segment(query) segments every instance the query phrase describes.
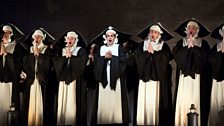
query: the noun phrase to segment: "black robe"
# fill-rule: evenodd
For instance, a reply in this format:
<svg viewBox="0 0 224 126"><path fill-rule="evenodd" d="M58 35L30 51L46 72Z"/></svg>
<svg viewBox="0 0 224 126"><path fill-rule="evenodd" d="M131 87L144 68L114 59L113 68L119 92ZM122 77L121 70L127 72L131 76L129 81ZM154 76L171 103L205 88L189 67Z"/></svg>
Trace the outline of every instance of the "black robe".
<svg viewBox="0 0 224 126"><path fill-rule="evenodd" d="M122 119L124 124L128 124L129 122L129 118L128 105L127 96L126 77L125 78L126 62L127 59L123 46L119 45L118 50L118 52L119 56L112 56L110 66L110 80L111 80L110 84L111 90L115 90L116 88L116 80L120 78L121 89L122 115ZM98 82L96 88L95 96L93 100L93 109L91 123L92 125L96 125L97 121L97 110L98 106L99 86L99 82L102 83L104 88L107 86L107 82L106 67L108 60L103 57L105 56L100 56L100 49L99 49L94 58L94 74L97 81Z"/></svg>
<svg viewBox="0 0 224 126"><path fill-rule="evenodd" d="M203 39L202 38L202 42L201 47L195 46L191 48L188 49L188 46L183 47L183 39L178 41L176 45L173 49L172 52L177 65L176 70L176 86L174 99L174 103L176 103L176 99L178 90L180 72L181 70L183 75L184 73L184 76L190 76L194 79L195 78L195 74L200 74L200 103L201 113L197 113L201 115L201 125L205 125L207 124L209 109L210 99L211 81L210 70L211 72L210 66L208 63L208 55L210 51L210 48L207 42Z"/></svg>
<svg viewBox="0 0 224 126"><path fill-rule="evenodd" d="M75 80L76 80L76 105L77 109L76 118L76 124L79 126L86 125L86 84L83 78L83 74L85 69L85 67L87 60L87 54L85 49L83 48L81 48L78 52L77 56L73 56L70 58L69 59L63 56L62 55L62 51L59 52L59 54L53 57L53 64L56 75L58 81L65 81L67 85L68 84ZM70 62L69 64L68 66L68 62ZM55 114L57 115L57 111Z"/></svg>
<svg viewBox="0 0 224 126"><path fill-rule="evenodd" d="M87 91L86 95L87 95L86 101L87 107L86 105L87 109L87 125L89 126L91 122L92 110L94 95L97 83L97 82L94 75L93 70L94 66L93 62L91 58L87 59L89 60L89 64L86 65L84 75L84 79L87 85Z"/></svg>
<svg viewBox="0 0 224 126"><path fill-rule="evenodd" d="M33 55L35 54L31 53L29 53L23 57L23 71L26 73L27 77L25 81L24 98L24 114L23 112L24 120L24 124L22 125L27 125L28 119L29 106L30 94L31 85L33 84L35 77L35 62L38 58L37 66L37 69L36 76L41 86L43 102L43 124L46 125L49 120L47 119L50 117L46 117L46 115L48 111L48 109L46 108L48 104L47 97L48 96L47 91L49 84L49 80L50 74L52 70L52 65L51 61L52 55L52 51L48 46L44 54L39 54L39 57Z"/></svg>
<svg viewBox="0 0 224 126"><path fill-rule="evenodd" d="M217 52L217 43L212 49L209 55L209 63L211 64L212 74L212 79L218 80L216 81L218 82L223 81L224 79L224 53L220 52L222 51Z"/></svg>
<svg viewBox="0 0 224 126"><path fill-rule="evenodd" d="M128 102L130 117L130 121L132 124L136 124L135 115L136 117L137 111L134 110L137 108L138 86L138 82L139 83L137 67L136 65L134 53L130 53L132 54L128 54L126 71L127 84L128 94Z"/></svg>
<svg viewBox="0 0 224 126"><path fill-rule="evenodd" d="M224 53L222 53L222 51L217 52L217 44L215 44L212 49L209 55L209 56L208 60L211 67L211 78L215 80L218 82L222 82L224 79ZM218 105L221 104L222 104L219 99L217 102L217 98L221 95L217 95L216 92L220 89L213 88L219 86L219 84L217 83L213 83L213 80L211 82L211 97L210 102L212 106L210 106L211 109L209 115L210 118L208 124L211 125L223 125L222 121L224 117L224 112L222 108L220 109L223 111L215 111L219 108ZM218 115L218 117L216 116L213 115ZM214 109L215 107L216 109ZM215 101L212 101L213 100ZM213 116L215 117L212 117Z"/></svg>
<svg viewBox="0 0 224 126"><path fill-rule="evenodd" d="M172 100L171 85L172 87L171 79L172 69L169 63L169 62L172 58L171 52L169 47L164 41L163 45L162 50L158 51L154 51L153 55L147 51L143 51L143 47L144 43L143 41L136 50L135 53L135 59L137 67L139 79L140 79L144 82L148 82L149 80L158 81L160 82L160 86L159 111L159 125L171 125L172 123L172 115L173 117L172 110ZM137 111L137 108L135 108L135 111Z"/></svg>
<svg viewBox="0 0 224 126"><path fill-rule="evenodd" d="M20 74L22 70L22 60L25 51L23 47L18 43L16 43L13 53L14 54L7 53L7 55L5 57L5 65L3 68L3 57L1 54L0 59L0 82L11 82L13 83L12 90L12 94L11 103L14 103L16 108L16 110L20 110L20 105L19 88Z"/></svg>

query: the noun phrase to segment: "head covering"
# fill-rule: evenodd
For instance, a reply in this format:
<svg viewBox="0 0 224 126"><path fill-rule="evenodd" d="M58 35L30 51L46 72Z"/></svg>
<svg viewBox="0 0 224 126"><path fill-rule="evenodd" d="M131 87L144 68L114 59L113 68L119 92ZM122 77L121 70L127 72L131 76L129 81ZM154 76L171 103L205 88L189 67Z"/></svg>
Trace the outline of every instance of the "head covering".
<svg viewBox="0 0 224 126"><path fill-rule="evenodd" d="M54 47L55 47L60 50L66 46L66 41L67 37L71 36L76 38L77 46L79 46L85 48L86 48L87 44L86 40L85 39L81 33L79 31L75 30L68 30L64 32L56 41L54 45Z"/></svg>
<svg viewBox="0 0 224 126"><path fill-rule="evenodd" d="M167 30L163 27L161 23L157 22L159 23L153 24L151 24L145 28L139 33L138 32L137 36L144 40L147 39L148 35L150 30L154 30L160 32L161 36L161 38L163 41L167 41L173 38L174 37L171 33L167 32L169 31Z"/></svg>
<svg viewBox="0 0 224 126"><path fill-rule="evenodd" d="M4 25L2 29L4 32L9 31L13 34L13 30L12 30L11 26L7 25Z"/></svg>
<svg viewBox="0 0 224 126"><path fill-rule="evenodd" d="M160 25L153 25L150 27L150 31L153 30L159 32L161 35L163 32L159 26Z"/></svg>
<svg viewBox="0 0 224 126"><path fill-rule="evenodd" d="M190 21L187 23L187 27L190 26L194 26L198 28L200 28L197 22L195 21Z"/></svg>
<svg viewBox="0 0 224 126"><path fill-rule="evenodd" d="M35 30L35 31L32 35L33 40L34 39L36 35L42 36L43 40L44 40L46 36L47 35L42 32L42 31L38 29L39 30Z"/></svg>
<svg viewBox="0 0 224 126"><path fill-rule="evenodd" d="M11 36L12 34L11 39L12 41L16 39L22 38L24 35L24 33L17 27L13 24L9 23L5 23L7 24L2 24L0 27L1 31L0 29L0 37L2 38L6 30L10 31L12 32Z"/></svg>
<svg viewBox="0 0 224 126"><path fill-rule="evenodd" d="M132 35L128 33L122 32L116 29L111 26L108 27L108 28L102 31L102 32L92 39L91 43L94 43L100 46L106 44L104 43L106 36L106 34L110 32L114 33L115 34L117 38L117 42L120 44L121 44L127 41ZM115 42L116 44L116 39Z"/></svg>
<svg viewBox="0 0 224 126"><path fill-rule="evenodd" d="M220 25L212 31L211 36L213 38L221 40L224 38L224 23Z"/></svg>
<svg viewBox="0 0 224 126"><path fill-rule="evenodd" d="M187 26L192 25L198 27L199 27L198 37L204 37L210 34L210 31L203 25L198 21L196 19L192 18L192 19L187 20L182 23L175 31L175 32L184 37L188 36L187 35L185 31L186 31Z"/></svg>
<svg viewBox="0 0 224 126"><path fill-rule="evenodd" d="M55 40L56 39L43 28L38 28L36 29L35 29L27 35L23 41L22 43L21 41L22 46L26 49L28 49L31 45L32 47L32 43L35 35L41 35L43 38L43 44L48 45L54 44L53 43Z"/></svg>
<svg viewBox="0 0 224 126"><path fill-rule="evenodd" d="M68 34L64 37L66 42L68 37L72 37L76 38L75 44L76 43L79 41L78 37L78 33L77 35L76 32L73 31L70 31L66 33Z"/></svg>

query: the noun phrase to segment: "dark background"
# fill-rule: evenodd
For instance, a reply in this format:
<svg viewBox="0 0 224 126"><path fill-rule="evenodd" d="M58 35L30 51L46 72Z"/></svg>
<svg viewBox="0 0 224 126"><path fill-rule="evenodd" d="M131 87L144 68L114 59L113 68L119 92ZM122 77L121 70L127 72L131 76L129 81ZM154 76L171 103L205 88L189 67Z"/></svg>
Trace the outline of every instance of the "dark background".
<svg viewBox="0 0 224 126"><path fill-rule="evenodd" d="M212 30L219 25L224 22L224 1L222 0L148 0L5 0L1 1L0 16L0 24L9 22L18 26L25 34L38 27L43 27L48 31L56 38L66 30L72 28L81 32L85 37L88 42L99 33L110 25L122 31L128 32L135 35L145 27L151 23L160 22L176 37L168 42L171 50L180 36L173 32L176 27L185 20L193 17L197 19L209 29ZM214 45L217 41L208 37L204 38L209 42L210 46ZM175 75L175 68L174 61L172 61L173 70ZM139 41L134 35L133 39ZM173 81L175 77L173 74Z"/></svg>

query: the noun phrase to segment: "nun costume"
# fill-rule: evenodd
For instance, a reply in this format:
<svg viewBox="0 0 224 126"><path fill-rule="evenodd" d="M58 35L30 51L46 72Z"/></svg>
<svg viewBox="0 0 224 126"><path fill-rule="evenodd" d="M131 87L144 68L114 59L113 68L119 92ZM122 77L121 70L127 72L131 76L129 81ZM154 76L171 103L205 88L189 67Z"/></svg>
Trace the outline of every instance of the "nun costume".
<svg viewBox="0 0 224 126"><path fill-rule="evenodd" d="M199 114L198 121L198 125L205 125L206 117L206 100L208 99L207 95L207 91L209 87L206 83L208 82L208 78L206 70L208 64L207 60L210 48L207 42L201 38L206 36L210 33L207 28L206 28L195 19L191 19L186 21L178 27L175 31L179 34L185 38L179 40L172 50L173 55L177 65L176 78L176 85L175 96L176 100L175 113L175 126L184 126L188 125L187 116L191 104L194 104L196 108L196 112Z"/></svg>
<svg viewBox="0 0 224 126"><path fill-rule="evenodd" d="M20 74L22 70L22 59L24 51L23 47L21 45L18 41L18 39L19 39L25 35L14 25L9 23L1 25L0 30L1 28L0 35L0 41L1 39L0 48L0 98L0 102L1 100L0 109L0 125L7 125L7 112L12 104L14 104L16 110L19 110L19 103L20 105L19 96L19 88Z"/></svg>
<svg viewBox="0 0 224 126"><path fill-rule="evenodd" d="M94 57L94 74L97 81L96 91L93 103L92 121L92 125L101 125L108 124L112 125L121 124L129 124L129 116L128 107L127 94L126 79L125 74L127 58L122 43L128 40L132 36L129 34L121 32L114 28L110 26L97 36L93 39L93 43L96 43L99 47L98 51Z"/></svg>
<svg viewBox="0 0 224 126"><path fill-rule="evenodd" d="M219 43L215 44L212 49L209 56L209 63L211 64L212 72L212 86L211 93L210 110L209 117L208 126L216 126L223 125L224 101L224 24L221 25L213 30L211 34L211 37L218 39Z"/></svg>
<svg viewBox="0 0 224 126"><path fill-rule="evenodd" d="M172 69L169 62L172 58L171 52L169 46L164 42L174 38L160 23L150 25L137 35L144 40L136 50L134 54L137 67L139 80L138 87L137 109L136 124L139 125L171 125L172 113L172 106L171 81L171 77Z"/></svg>
<svg viewBox="0 0 224 126"><path fill-rule="evenodd" d="M23 73L22 73L26 78L25 82L24 97L25 101L24 110L24 125L30 125L35 126L46 125L47 120L48 121L46 116L47 112L47 99L46 101L47 95L47 89L49 85L49 77L52 70L51 57L52 59L52 50L49 46L54 40L54 38L46 31L42 28L37 28L39 29L34 30L28 35L23 43L23 45L26 49L27 50L26 54L23 59Z"/></svg>
<svg viewBox="0 0 224 126"><path fill-rule="evenodd" d="M79 126L86 125L86 84L83 78L83 75L85 68L87 60L86 46L86 42L84 38L79 32L72 30L70 31L66 31L56 42L54 46L55 50L56 50L55 54L53 58L53 63L57 78L59 82L58 92L57 119L57 125L68 125Z"/></svg>

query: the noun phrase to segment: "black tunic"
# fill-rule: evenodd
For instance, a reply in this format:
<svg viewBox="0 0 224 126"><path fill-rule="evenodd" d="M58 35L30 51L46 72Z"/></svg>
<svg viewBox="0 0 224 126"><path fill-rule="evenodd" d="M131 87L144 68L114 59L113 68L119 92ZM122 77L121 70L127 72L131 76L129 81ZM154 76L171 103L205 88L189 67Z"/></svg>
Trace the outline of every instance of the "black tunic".
<svg viewBox="0 0 224 126"><path fill-rule="evenodd" d="M160 82L160 89L159 108L159 125L171 125L172 113L172 104L171 83L171 79L172 69L169 63L169 62L172 58L171 52L169 47L164 41L163 45L162 50L158 51L154 51L153 55L147 51L143 51L143 47L144 43L143 41L136 50L135 53L135 59L137 67L139 79L143 81L144 82L148 82L149 80L158 81ZM137 111L137 107L136 110L134 111Z"/></svg>
<svg viewBox="0 0 224 126"><path fill-rule="evenodd" d="M127 54L128 56L127 60L126 75L127 81L128 97L128 102L130 117L130 122L133 124L135 124L135 117L137 113L138 112L134 110L137 108L138 86L138 82L139 83L137 67L136 65L134 53L130 53L132 54Z"/></svg>
<svg viewBox="0 0 224 126"><path fill-rule="evenodd" d="M195 78L195 74L200 74L200 103L201 113L199 113L201 116L201 125L206 125L208 117L210 100L211 81L210 70L210 66L208 63L208 56L210 49L210 48L207 42L203 39L202 40L201 47L195 46L191 48L188 49L188 46L183 47L183 39L179 41L178 41L176 45L173 49L172 52L177 65L176 72L176 85L175 94L174 99L175 97L175 104L176 102L177 92L180 73L180 70L184 76L190 76L194 79Z"/></svg>
<svg viewBox="0 0 224 126"><path fill-rule="evenodd" d="M63 56L62 55L62 48L61 50L58 54L53 57L53 64L56 74L58 82L59 81L65 81L67 85L68 84L75 80L76 80L76 105L77 109L76 118L77 121L76 122L78 126L86 125L86 84L83 78L83 74L85 69L85 67L87 60L87 54L85 49L83 48L81 48L78 53L77 56L72 56L71 58L67 58Z"/></svg>
<svg viewBox="0 0 224 126"><path fill-rule="evenodd" d="M119 56L112 56L110 66L110 80L111 80L110 84L111 90L115 90L116 88L116 80L120 78L121 89L122 115L122 119L124 124L128 124L129 120L128 105L127 96L126 77L125 78L126 62L127 59L123 46L119 45L118 50L118 52ZM100 56L100 49L99 49L94 58L94 74L97 81L98 82L102 83L104 88L107 86L106 66L108 60L103 57L105 56ZM97 83L96 89L95 96L93 100L93 106L92 119L91 121L92 125L96 125L97 115L99 88L99 83Z"/></svg>
<svg viewBox="0 0 224 126"><path fill-rule="evenodd" d="M220 52L222 51L217 52L217 43L212 49L209 55L209 63L211 64L212 72L212 79L218 80L216 81L218 82L223 81L224 79L224 53Z"/></svg>
<svg viewBox="0 0 224 126"><path fill-rule="evenodd" d="M49 120L48 121L46 116L47 112L47 104L48 104L46 100L47 96L47 89L49 85L49 77L52 70L51 58L52 56L52 50L49 48L47 48L44 54L39 54L39 57L33 55L35 54L31 53L29 53L23 57L23 70L27 75L26 81L25 82L24 97L25 101L24 110L24 125L27 125L28 114L29 108L29 102L31 85L33 84L35 77L35 64L36 60L38 60L37 65L36 78L38 79L39 83L41 86L43 101L43 124L46 124Z"/></svg>

